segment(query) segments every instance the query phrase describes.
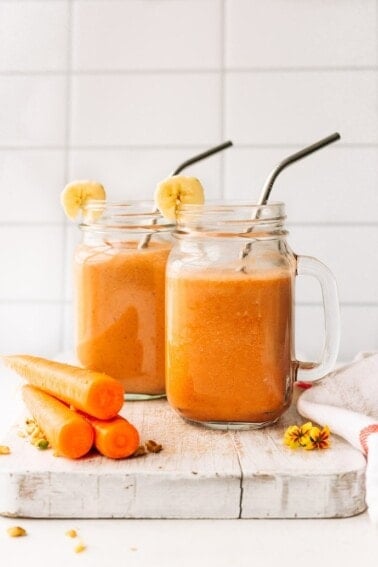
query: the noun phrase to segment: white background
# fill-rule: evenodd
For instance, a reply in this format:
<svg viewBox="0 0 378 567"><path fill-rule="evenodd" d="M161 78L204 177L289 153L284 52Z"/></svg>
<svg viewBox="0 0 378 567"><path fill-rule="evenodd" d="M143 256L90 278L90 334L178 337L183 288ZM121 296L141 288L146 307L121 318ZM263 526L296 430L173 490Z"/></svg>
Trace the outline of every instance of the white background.
<svg viewBox="0 0 378 567"><path fill-rule="evenodd" d="M59 195L66 182L78 178L93 178L105 183L109 199L151 197L156 183L184 159L224 139L232 139L236 147L191 169L203 182L208 197L257 198L265 176L276 162L295 150L337 130L342 134L342 141L284 172L275 185L274 199L286 201L291 244L295 252L313 255L327 263L338 279L343 324L340 360L350 360L358 351L378 348L378 87L377 0L0 0L0 352L25 352L50 356L72 346L71 259L79 230L65 219L59 205ZM322 322L319 291L315 285L298 285L297 350L306 357L319 352Z"/></svg>

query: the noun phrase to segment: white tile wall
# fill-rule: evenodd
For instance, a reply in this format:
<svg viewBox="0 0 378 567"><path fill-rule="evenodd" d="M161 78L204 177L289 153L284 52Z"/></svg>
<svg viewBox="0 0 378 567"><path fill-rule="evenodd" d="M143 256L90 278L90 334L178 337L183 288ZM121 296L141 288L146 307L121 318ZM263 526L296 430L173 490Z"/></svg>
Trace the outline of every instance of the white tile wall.
<svg viewBox="0 0 378 567"><path fill-rule="evenodd" d="M0 325L1 347L2 353L12 353L16 354L31 353L37 356L54 356L61 347L62 317L60 304L56 304L32 302L33 303L0 303Z"/></svg>
<svg viewBox="0 0 378 567"><path fill-rule="evenodd" d="M23 146L35 147L40 146L46 146L63 145L65 140L66 98L66 80L63 76L29 75L16 76L3 74L0 78L0 145L4 147Z"/></svg>
<svg viewBox="0 0 378 567"><path fill-rule="evenodd" d="M378 303L377 262L378 226L354 226L350 225L332 226L313 226L291 226L290 243L295 253L315 256L331 268L338 282L340 301L350 303ZM304 301L311 301L313 298L306 294Z"/></svg>
<svg viewBox="0 0 378 567"><path fill-rule="evenodd" d="M345 143L378 143L377 71L328 71L284 72L280 71L254 72L229 72L226 77L225 92L225 113L226 135L242 144L294 144L304 145L323 137L327 132L341 131Z"/></svg>
<svg viewBox="0 0 378 567"><path fill-rule="evenodd" d="M0 284L0 300L5 301L10 299L14 300L57 301L61 299L63 290L62 284L63 280L63 227L58 225L31 225L25 226L13 224L0 226L1 279Z"/></svg>
<svg viewBox="0 0 378 567"><path fill-rule="evenodd" d="M337 277L341 300L342 336L340 359L351 359L357 351L378 349L378 65L378 0L264 0L0 0L0 188L2 199L0 221L0 351L25 351L51 355L73 344L71 258L79 230L65 222L59 204L59 194L66 181L83 176L103 181L111 199L150 198L156 182L170 173L179 162L213 144L231 137L236 147L189 170L203 180L208 198L257 198L265 177L276 162L305 144L339 129L342 141L283 172L276 184L273 199L286 201L291 245L296 252L317 256L331 267ZM321 346L322 317L318 285L303 278L298 282L297 351L304 358L316 357Z"/></svg>
<svg viewBox="0 0 378 567"><path fill-rule="evenodd" d="M315 68L324 67L331 68L376 65L377 61L376 24L376 0L318 0L312 1L282 0L231 0L226 3L226 64L228 68L256 68L263 69L271 67L282 68Z"/></svg>
<svg viewBox="0 0 378 567"><path fill-rule="evenodd" d="M0 2L0 71L22 71L26 72L37 71L62 71L67 69L67 50L69 38L67 33L68 19L68 3L64 0L37 2L28 0L20 1L9 0Z"/></svg>
<svg viewBox="0 0 378 567"><path fill-rule="evenodd" d="M105 148L85 150L73 150L70 154L70 165L69 174L71 179L85 178L89 175L95 179L101 179L105 186L111 190L113 199L117 200L138 198L150 200L157 180L163 179L169 175L173 169L188 157L188 152L195 154L200 153L203 149L199 145L190 149L162 148L148 149L150 148L112 149ZM200 178L206 188L207 197L214 199L218 197L221 184L221 175L222 157L218 154L211 159L205 160L185 170L188 175L193 174Z"/></svg>
<svg viewBox="0 0 378 567"><path fill-rule="evenodd" d="M325 151L319 152L287 169L279 176L274 187L273 200L285 201L289 222L328 223L378 223L378 147L348 147L336 144L328 147ZM289 153L285 146L278 147L258 148L254 147L233 149L225 154L225 196L231 200L236 195L247 200L251 198L257 199L265 178L275 164L284 158Z"/></svg>
<svg viewBox="0 0 378 567"><path fill-rule="evenodd" d="M220 78L213 74L161 74L106 75L105 81L101 75L87 76L74 76L72 88L71 141L73 145L101 146L128 145L149 145L210 144L220 137L219 115L220 111Z"/></svg>
<svg viewBox="0 0 378 567"><path fill-rule="evenodd" d="M149 0L141 0L133 2L118 0L109 8L109 2L74 2L73 66L74 70L104 70L108 71L152 69L208 69L219 68L221 52L220 48L221 16L218 0L187 0L183 1L161 0L157 2ZM97 49L100 41L102 49Z"/></svg>
<svg viewBox="0 0 378 567"><path fill-rule="evenodd" d="M341 335L339 357L340 361L347 361L352 359L357 352L366 351L377 351L377 343L376 339L378 331L378 310L377 306L370 306L348 305L342 304L340 313L341 317ZM296 353L299 359L305 361L315 361L319 359L322 346L323 332L322 324L323 318L322 310L321 306L309 305L300 305L296 312Z"/></svg>
<svg viewBox="0 0 378 567"><path fill-rule="evenodd" d="M64 221L64 215L58 199L56 197L64 184L65 178L65 164L64 155L61 150L48 149L42 150L11 150L0 151L0 186L6 194L6 201L0 209L0 222L7 223L27 223L60 222Z"/></svg>

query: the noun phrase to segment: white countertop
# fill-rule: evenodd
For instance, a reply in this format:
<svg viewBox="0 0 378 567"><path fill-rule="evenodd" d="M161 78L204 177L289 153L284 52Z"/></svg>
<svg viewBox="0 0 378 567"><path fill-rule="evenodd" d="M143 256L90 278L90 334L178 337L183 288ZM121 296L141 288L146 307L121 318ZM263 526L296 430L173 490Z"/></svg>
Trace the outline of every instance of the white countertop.
<svg viewBox="0 0 378 567"><path fill-rule="evenodd" d="M74 565L93 567L105 567L113 565L132 567L195 567L273 567L291 565L307 567L333 567L359 565L366 567L376 567L378 559L378 532L374 530L365 515L341 520L83 520L79 521L63 520L0 520L0 537L1 561L6 567L37 566L63 567ZM74 541L65 535L66 530L72 528L78 530L87 549L79 555L73 552ZM28 536L23 538L9 538L5 532L6 527L17 523L28 529Z"/></svg>
<svg viewBox="0 0 378 567"><path fill-rule="evenodd" d="M368 517L365 513L354 518L325 520L69 520L45 520L0 518L0 537L1 563L9 567L22 565L63 567L79 564L83 567L105 567L115 564L135 567L187 567L199 566L214 567L238 567L290 565L317 566L323 561L325 567L352 566L358 562L366 567L376 567L378 563L378 529L370 524ZM6 431L21 409L18 388L19 382L16 376L11 383L7 375L5 381L0 383L0 432ZM74 528L87 548L79 555L73 551L78 540L68 538L64 532ZM29 534L23 538L10 538L6 532L7 527L21 525Z"/></svg>

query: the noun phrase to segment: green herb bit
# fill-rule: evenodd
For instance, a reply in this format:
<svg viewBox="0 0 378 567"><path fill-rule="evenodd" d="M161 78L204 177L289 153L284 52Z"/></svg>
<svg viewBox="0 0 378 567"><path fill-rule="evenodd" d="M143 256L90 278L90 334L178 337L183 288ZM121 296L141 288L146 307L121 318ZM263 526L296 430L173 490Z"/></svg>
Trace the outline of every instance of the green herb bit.
<svg viewBox="0 0 378 567"><path fill-rule="evenodd" d="M48 441L44 439L43 439L38 442L37 446L40 450L44 450L48 449L49 445Z"/></svg>

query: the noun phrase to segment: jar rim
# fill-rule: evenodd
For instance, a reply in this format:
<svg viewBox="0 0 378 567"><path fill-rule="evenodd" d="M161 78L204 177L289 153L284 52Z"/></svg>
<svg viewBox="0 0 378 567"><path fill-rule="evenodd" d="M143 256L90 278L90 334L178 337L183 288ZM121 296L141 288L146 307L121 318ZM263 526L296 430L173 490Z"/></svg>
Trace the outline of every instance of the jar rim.
<svg viewBox="0 0 378 567"><path fill-rule="evenodd" d="M283 202L273 202L262 205L249 201L244 201L232 200L226 201L211 201L200 204L182 204L178 210L177 221L178 225L187 224L199 219L206 221L208 219L212 221L216 218L220 222L244 223L259 224L269 222L278 222L286 220L285 205Z"/></svg>
<svg viewBox="0 0 378 567"><path fill-rule="evenodd" d="M95 199L97 200L88 200L83 207L84 212L92 211L98 209L102 209L110 211L124 211L131 210L130 214L150 215L161 216L161 214L156 207L153 200L138 200L116 201L101 200Z"/></svg>
<svg viewBox="0 0 378 567"><path fill-rule="evenodd" d="M152 200L133 200L123 201L91 200L86 203L83 208L83 216L82 221L79 226L81 230L88 231L95 231L99 233L116 230L121 231L145 232L170 231L175 227L175 223L165 219L157 208Z"/></svg>
<svg viewBox="0 0 378 567"><path fill-rule="evenodd" d="M226 201L222 200L204 203L183 205L178 211L177 226L174 235L179 237L183 236L202 237L216 236L224 238L228 237L247 238L276 238L288 234L284 228L285 216L285 204L281 202L273 202L262 205L249 201L232 200Z"/></svg>
<svg viewBox="0 0 378 567"><path fill-rule="evenodd" d="M262 205L250 200L233 200L211 200L207 201L202 204L182 204L179 209L179 213L192 212L203 212L220 211L218 212L233 210L242 210L248 208L276 212L281 212L283 217L285 213L285 203L281 201L272 201Z"/></svg>

